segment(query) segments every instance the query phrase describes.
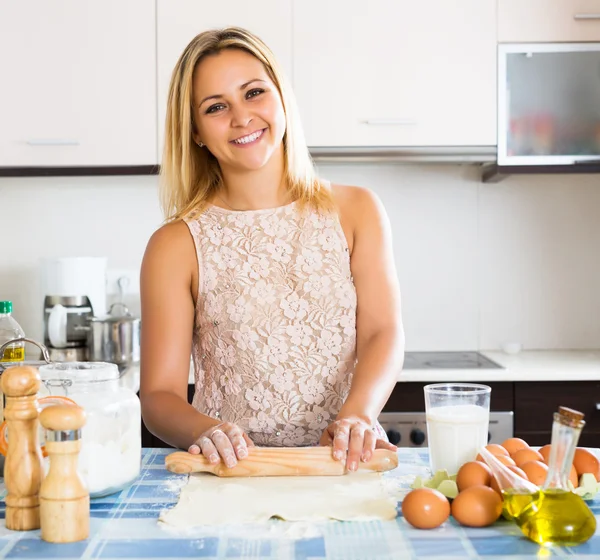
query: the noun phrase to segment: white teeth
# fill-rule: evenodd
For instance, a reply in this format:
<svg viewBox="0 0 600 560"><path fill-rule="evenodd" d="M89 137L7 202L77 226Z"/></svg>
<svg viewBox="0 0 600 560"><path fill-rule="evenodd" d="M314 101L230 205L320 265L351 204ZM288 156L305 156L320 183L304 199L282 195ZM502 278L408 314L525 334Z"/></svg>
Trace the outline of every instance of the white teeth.
<svg viewBox="0 0 600 560"><path fill-rule="evenodd" d="M240 144L244 144L252 142L259 138L262 134L263 132L264 131L261 130L249 135L233 141L235 143Z"/></svg>

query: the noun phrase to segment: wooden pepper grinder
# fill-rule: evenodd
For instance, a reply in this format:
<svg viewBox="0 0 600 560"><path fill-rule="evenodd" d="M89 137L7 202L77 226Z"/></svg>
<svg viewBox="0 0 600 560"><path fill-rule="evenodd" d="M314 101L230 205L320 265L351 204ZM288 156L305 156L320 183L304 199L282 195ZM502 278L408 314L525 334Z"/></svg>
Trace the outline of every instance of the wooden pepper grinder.
<svg viewBox="0 0 600 560"><path fill-rule="evenodd" d="M37 396L41 383L37 369L24 366L15 366L6 369L2 375L0 384L6 400L4 415L6 420L9 437L8 446L4 469L5 486L7 491L5 524L8 530L26 531L40 528L39 491L43 474L42 458L38 434L38 407Z"/></svg>
<svg viewBox="0 0 600 560"><path fill-rule="evenodd" d="M50 460L49 471L41 485L40 492L41 538L47 542L58 543L66 543L84 540L89 536L90 504L89 492L77 469L79 452L81 447L81 429L85 422L85 414L83 409L75 405L56 405L45 408L40 415L40 421L46 432L45 448Z"/></svg>

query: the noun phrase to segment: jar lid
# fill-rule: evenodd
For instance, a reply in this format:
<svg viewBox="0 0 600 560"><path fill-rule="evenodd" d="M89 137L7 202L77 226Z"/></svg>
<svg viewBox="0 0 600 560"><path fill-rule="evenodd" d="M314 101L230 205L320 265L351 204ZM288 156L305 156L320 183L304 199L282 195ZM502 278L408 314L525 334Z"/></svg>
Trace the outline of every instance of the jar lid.
<svg viewBox="0 0 600 560"><path fill-rule="evenodd" d="M97 382L115 380L120 377L118 366L115 364L104 362L55 362L39 367L39 372L42 382L53 380L69 380L75 383L81 382L82 383Z"/></svg>

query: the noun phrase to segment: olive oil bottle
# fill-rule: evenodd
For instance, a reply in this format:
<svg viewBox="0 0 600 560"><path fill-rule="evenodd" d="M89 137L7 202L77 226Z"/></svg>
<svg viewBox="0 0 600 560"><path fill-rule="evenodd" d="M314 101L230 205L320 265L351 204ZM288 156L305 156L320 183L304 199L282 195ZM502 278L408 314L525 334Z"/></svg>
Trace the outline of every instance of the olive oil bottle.
<svg viewBox="0 0 600 560"><path fill-rule="evenodd" d="M570 490L567 482L580 433L585 424L582 413L561 406L554 416L548 474L543 486L535 493L528 495L504 491L505 509L529 539L540 544L579 545L595 534L596 524L595 516L582 498Z"/></svg>
<svg viewBox="0 0 600 560"><path fill-rule="evenodd" d="M5 346L0 356L0 362L17 362L24 361L25 354L23 341L12 343L10 341L14 339L20 338L25 336L24 331L18 323L12 316L12 301L0 301L0 346Z"/></svg>
<svg viewBox="0 0 600 560"><path fill-rule="evenodd" d="M503 499L503 517L510 521L515 521L524 510L528 506L534 501L537 491L533 492L530 491L511 488L502 491Z"/></svg>

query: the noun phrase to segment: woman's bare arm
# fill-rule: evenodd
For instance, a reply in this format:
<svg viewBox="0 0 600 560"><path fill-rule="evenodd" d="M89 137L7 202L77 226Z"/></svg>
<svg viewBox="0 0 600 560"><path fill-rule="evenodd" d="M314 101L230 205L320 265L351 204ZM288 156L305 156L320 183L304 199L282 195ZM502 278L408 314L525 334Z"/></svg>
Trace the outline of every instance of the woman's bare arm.
<svg viewBox="0 0 600 560"><path fill-rule="evenodd" d="M141 275L142 332L141 339L141 383L140 390L143 420L152 433L169 444L186 449L194 443L202 433L220 422L200 413L188 404L187 393L195 304L193 296L198 274L194 243L187 226L183 221L166 225L155 232L148 244L142 264Z"/></svg>
<svg viewBox="0 0 600 560"><path fill-rule="evenodd" d="M351 257L351 269L357 294L357 363L349 394L340 412L340 416L357 415L374 424L396 383L398 374L402 367L404 351L404 333L401 315L400 292L392 248L390 225L385 209L376 196L368 190L355 188L352 194L352 211L354 227L354 236Z"/></svg>

